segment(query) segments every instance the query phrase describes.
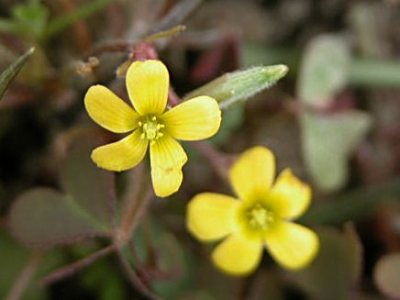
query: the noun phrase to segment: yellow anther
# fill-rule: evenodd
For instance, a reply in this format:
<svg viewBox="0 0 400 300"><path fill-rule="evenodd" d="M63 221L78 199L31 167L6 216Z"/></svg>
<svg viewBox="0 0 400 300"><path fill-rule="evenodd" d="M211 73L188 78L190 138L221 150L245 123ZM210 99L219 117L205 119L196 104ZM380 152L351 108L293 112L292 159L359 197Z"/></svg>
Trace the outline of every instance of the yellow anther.
<svg viewBox="0 0 400 300"><path fill-rule="evenodd" d="M257 204L251 208L247 211L248 221L249 224L252 228L260 230L264 230L268 228L274 221L274 213L262 205L261 204Z"/></svg>
<svg viewBox="0 0 400 300"><path fill-rule="evenodd" d="M153 145L155 141L164 135L160 130L166 126L163 124L158 123L157 118L156 116L148 116L139 121L138 124L142 131L141 138L149 140L151 145Z"/></svg>

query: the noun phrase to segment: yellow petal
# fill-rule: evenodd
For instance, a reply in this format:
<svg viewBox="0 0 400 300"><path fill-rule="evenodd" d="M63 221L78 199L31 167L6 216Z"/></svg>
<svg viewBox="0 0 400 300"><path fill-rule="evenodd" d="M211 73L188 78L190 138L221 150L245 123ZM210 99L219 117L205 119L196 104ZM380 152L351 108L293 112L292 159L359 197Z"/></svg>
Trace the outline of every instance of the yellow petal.
<svg viewBox="0 0 400 300"><path fill-rule="evenodd" d="M215 99L207 96L200 96L184 102L173 108L167 112L161 117L165 124L167 132L176 139L185 140L198 140L207 138L213 136L219 129L221 121L221 112Z"/></svg>
<svg viewBox="0 0 400 300"><path fill-rule="evenodd" d="M129 96L137 112L141 115L160 115L165 110L168 98L169 78L168 70L162 62L157 60L148 60L144 61L137 61L131 64L127 72L126 79L126 85Z"/></svg>
<svg viewBox="0 0 400 300"><path fill-rule="evenodd" d="M295 270L306 267L315 257L319 249L319 239L315 232L303 226L288 222L280 221L275 228L268 232L265 237L266 245L272 257L280 264L284 267L290 269Z"/></svg>
<svg viewBox="0 0 400 300"><path fill-rule="evenodd" d="M126 170L132 168L138 164L144 157L148 146L148 141L140 138L140 133L138 129L136 131L123 139L117 142L109 144L96 148L92 153L92 158L95 163L100 167L108 170L115 171L121 171Z"/></svg>
<svg viewBox="0 0 400 300"><path fill-rule="evenodd" d="M260 146L256 146L244 152L234 164L230 171L230 180L233 187L238 196L243 200L254 200L253 198L259 198L265 195L270 189L275 173L275 159L273 154L269 149Z"/></svg>
<svg viewBox="0 0 400 300"><path fill-rule="evenodd" d="M85 96L84 103L89 116L97 123L104 128L117 133L122 133L130 131L136 128L138 123L139 115L127 104L106 87L100 85L96 85L89 88Z"/></svg>
<svg viewBox="0 0 400 300"><path fill-rule="evenodd" d="M210 241L222 238L233 231L236 224L235 223L236 210L239 204L239 201L231 197L220 194L210 193L204 193L196 195L189 203L187 209L187 226L190 232L197 238L203 241Z"/></svg>
<svg viewBox="0 0 400 300"><path fill-rule="evenodd" d="M311 199L311 190L310 186L304 183L294 176L290 169L285 169L279 176L271 190L269 198L272 202L274 208L280 217L290 219L298 217L302 215L308 207L310 203Z"/></svg>
<svg viewBox="0 0 400 300"><path fill-rule="evenodd" d="M216 247L212 254L212 259L214 263L218 268L227 273L233 275L245 275L253 271L258 265L261 259L263 247L261 241L248 240L237 234L233 234Z"/></svg>
<svg viewBox="0 0 400 300"><path fill-rule="evenodd" d="M151 169L151 173L154 190L156 195L160 197L166 197L176 192L179 188L183 180L182 169L183 165L187 162L187 156L181 145L174 139L168 135L165 135L150 146Z"/></svg>

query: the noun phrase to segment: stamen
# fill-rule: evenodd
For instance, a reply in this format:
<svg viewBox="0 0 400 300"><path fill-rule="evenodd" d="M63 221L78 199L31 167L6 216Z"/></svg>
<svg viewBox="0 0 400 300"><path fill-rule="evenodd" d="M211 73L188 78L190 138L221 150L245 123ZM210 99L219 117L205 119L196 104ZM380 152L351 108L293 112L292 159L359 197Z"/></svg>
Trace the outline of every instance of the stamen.
<svg viewBox="0 0 400 300"><path fill-rule="evenodd" d="M157 139L161 138L164 134L164 133L160 131L166 126L163 124L159 123L156 116L147 116L137 123L142 131L141 138L149 140L151 145L153 145Z"/></svg>
<svg viewBox="0 0 400 300"><path fill-rule="evenodd" d="M260 230L264 230L266 229L274 222L275 218L274 213L270 210L261 204L259 203L258 203L248 210L247 211L248 224L254 229Z"/></svg>

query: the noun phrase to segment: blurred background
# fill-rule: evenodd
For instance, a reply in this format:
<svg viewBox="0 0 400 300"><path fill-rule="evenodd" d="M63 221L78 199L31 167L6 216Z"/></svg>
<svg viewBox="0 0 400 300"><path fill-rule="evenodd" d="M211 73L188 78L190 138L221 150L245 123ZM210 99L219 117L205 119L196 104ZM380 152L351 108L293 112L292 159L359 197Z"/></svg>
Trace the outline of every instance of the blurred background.
<svg viewBox="0 0 400 300"><path fill-rule="evenodd" d="M14 64L16 76L7 86L5 76L1 77L0 90L5 92L0 102L0 299L148 299L136 279L163 299L400 299L400 0L164 0L28 0L24 1L0 0L0 71L4 71L31 47L36 48ZM129 255L134 277L114 255L99 254L98 260L72 268L58 280L42 281L51 272L96 253L108 244L114 223L118 221L124 210L123 200L144 184L139 179L143 167L128 174L117 174L114 187L114 175L94 168L89 158L91 148L119 138L97 127L88 117L83 105L84 94L91 84L102 83L127 100L123 76L135 48L148 36L184 24L186 29L147 39L168 67L175 92L182 96L225 73L262 65L286 64L290 67L287 76L272 87L236 103L224 111L221 131L208 142L223 161L253 145L264 145L275 151L279 170L288 167L298 176L312 185L314 193L312 209L299 221L316 229L321 239L321 251L314 263L301 272L288 272L280 268L265 254L262 263L256 272L246 278L235 278L222 274L211 265L209 255L213 246L201 244L191 237L185 227L186 204L197 192L208 191L230 193L229 185L220 178L216 169L202 153L188 143L184 145L190 156L181 190L166 200L155 199L133 236ZM94 227L77 216L77 209L104 221L104 227Z"/></svg>

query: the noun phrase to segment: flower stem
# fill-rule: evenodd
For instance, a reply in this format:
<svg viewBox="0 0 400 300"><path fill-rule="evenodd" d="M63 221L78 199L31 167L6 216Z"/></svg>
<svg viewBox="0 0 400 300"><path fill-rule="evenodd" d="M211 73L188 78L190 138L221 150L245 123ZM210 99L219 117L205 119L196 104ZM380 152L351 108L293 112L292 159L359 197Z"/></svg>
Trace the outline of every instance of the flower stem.
<svg viewBox="0 0 400 300"><path fill-rule="evenodd" d="M85 258L63 267L51 273L42 279L40 283L43 285L50 285L60 280L73 275L79 271L87 267L92 264L96 261L103 257L104 257L113 252L115 252L116 248L114 244L112 244L92 254Z"/></svg>
<svg viewBox="0 0 400 300"><path fill-rule="evenodd" d="M136 272L132 269L131 265L123 253L121 248L119 248L117 252L119 259L121 265L123 270L128 278L131 284L136 288L144 295L148 297L149 299L156 300L161 299L148 288L142 281Z"/></svg>
<svg viewBox="0 0 400 300"><path fill-rule="evenodd" d="M21 299L24 291L28 286L30 282L41 262L43 257L43 253L39 252L32 254L27 263L20 273L18 277L14 283L5 299L8 300L16 300Z"/></svg>

